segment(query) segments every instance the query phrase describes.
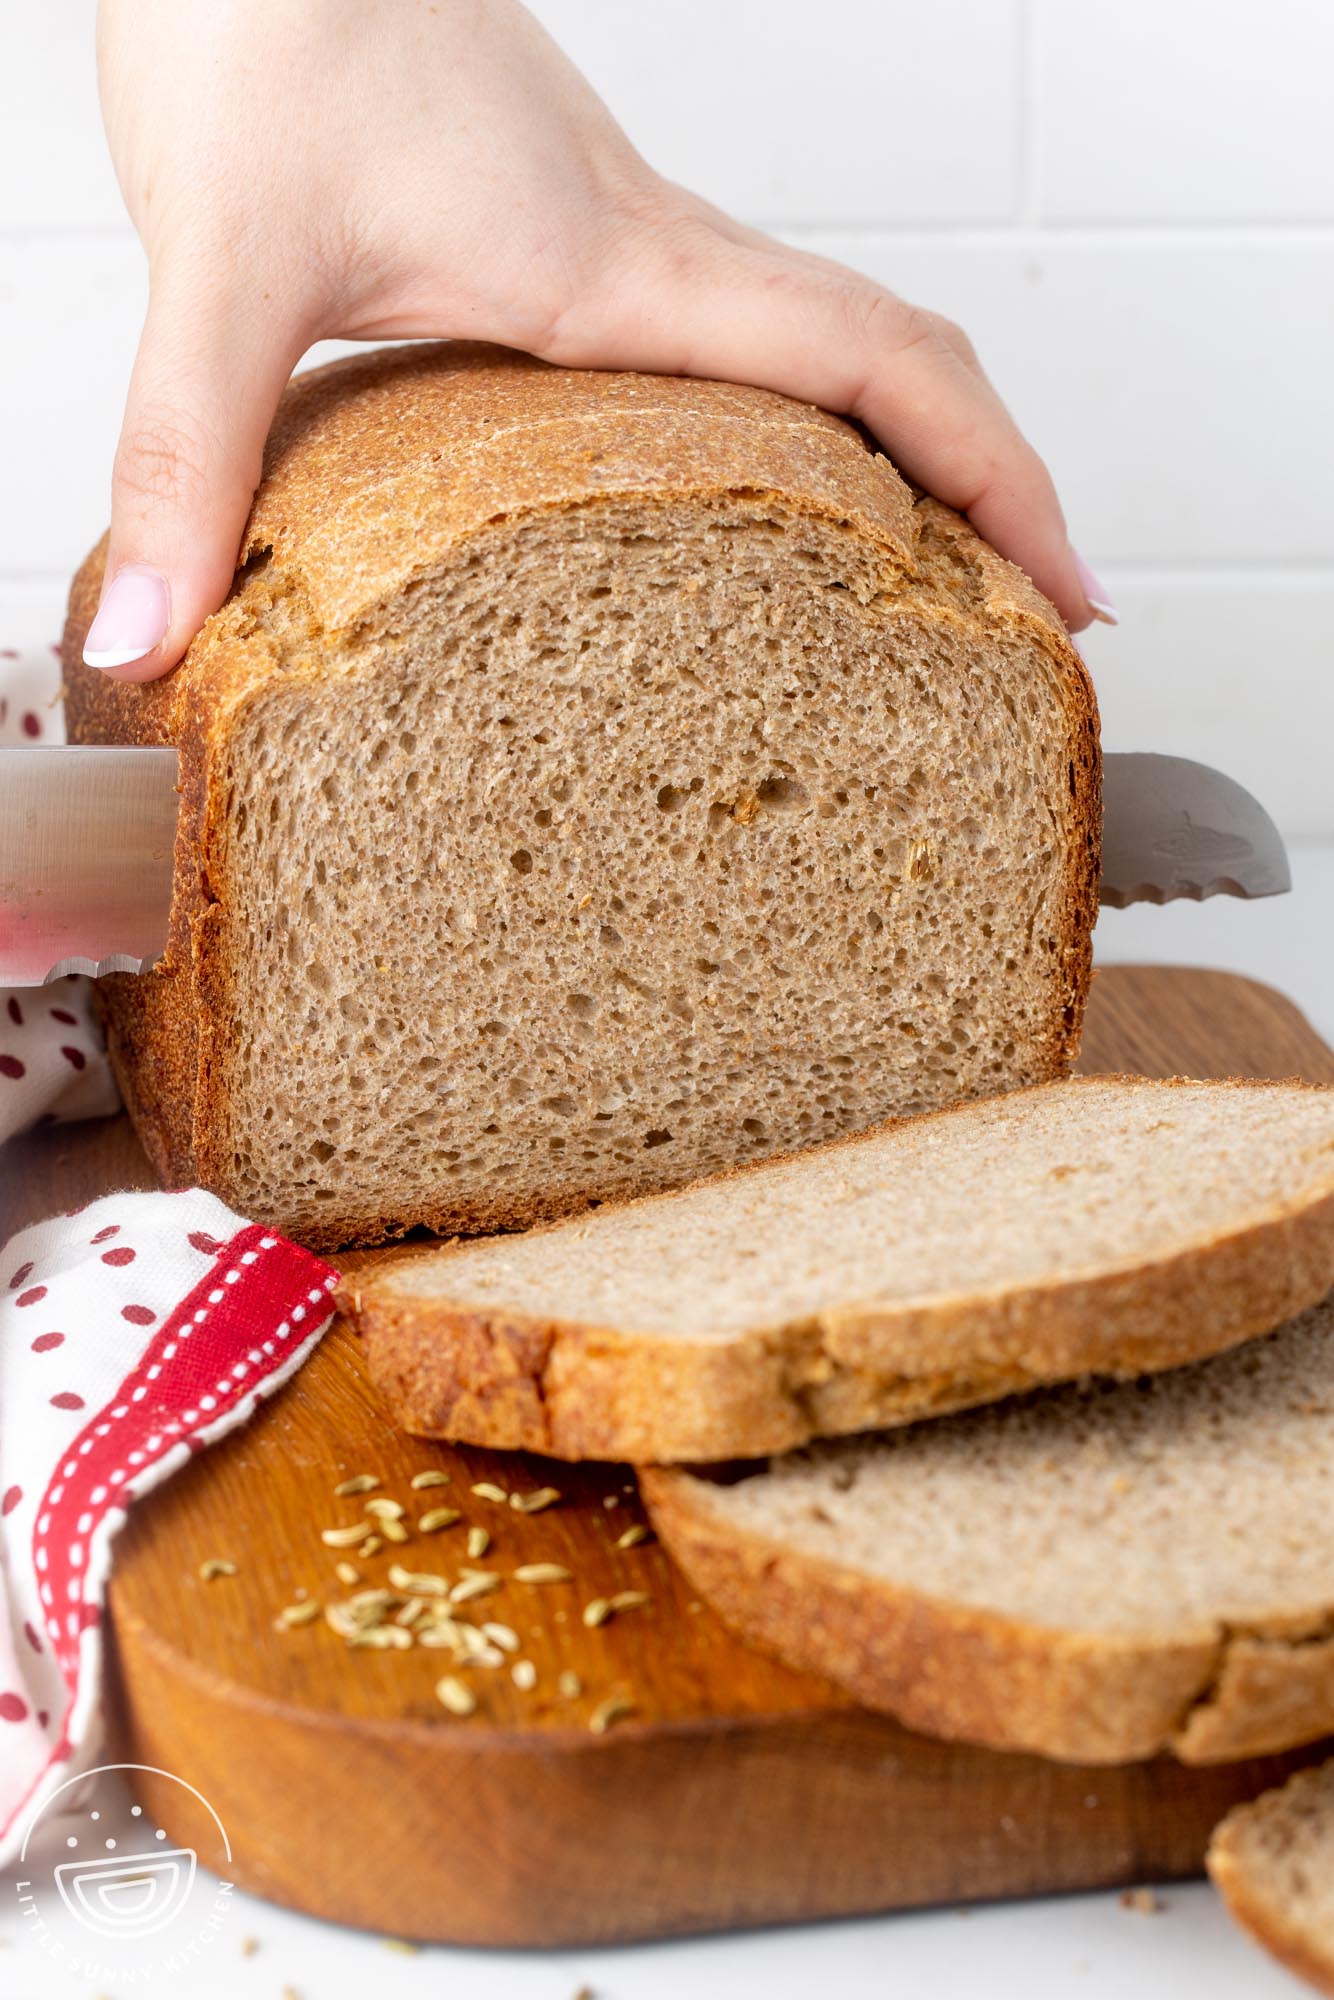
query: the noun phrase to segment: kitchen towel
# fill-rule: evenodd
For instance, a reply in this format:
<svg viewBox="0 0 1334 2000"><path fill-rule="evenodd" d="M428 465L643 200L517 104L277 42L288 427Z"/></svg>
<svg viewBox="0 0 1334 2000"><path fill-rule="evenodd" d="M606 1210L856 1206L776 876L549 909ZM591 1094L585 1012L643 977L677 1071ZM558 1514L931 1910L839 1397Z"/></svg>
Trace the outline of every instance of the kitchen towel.
<svg viewBox="0 0 1334 2000"><path fill-rule="evenodd" d="M103 1662L101 1615L113 1542L131 1504L248 1415L301 1365L330 1321L336 1275L328 1265L198 1189L169 1193L121 1193L23 1228L0 1251L0 1867L16 1857L28 1824L54 1789L99 1760ZM70 978L45 987L0 992L0 1241L6 1232L6 1140L39 1122L105 1115L119 1104L89 1005L88 982ZM57 676L50 657L0 652L0 743L58 741Z"/></svg>

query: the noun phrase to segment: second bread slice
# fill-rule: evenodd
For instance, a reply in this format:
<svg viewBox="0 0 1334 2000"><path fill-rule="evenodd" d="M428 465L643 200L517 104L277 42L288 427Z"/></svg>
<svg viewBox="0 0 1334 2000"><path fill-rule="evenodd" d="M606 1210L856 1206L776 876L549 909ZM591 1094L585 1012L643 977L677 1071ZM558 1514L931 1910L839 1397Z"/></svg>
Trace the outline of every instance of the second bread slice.
<svg viewBox="0 0 1334 2000"><path fill-rule="evenodd" d="M406 1429L489 1446L650 1463L777 1453L816 1437L899 1423L1087 1373L1121 1376L1179 1365L1268 1330L1334 1287L1334 1092L1293 1083L1219 1083L1097 1078L1052 1084L886 1127L863 1137L518 1236L392 1253L350 1279L346 1304L367 1342L371 1370Z"/></svg>
<svg viewBox="0 0 1334 2000"><path fill-rule="evenodd" d="M726 1482L677 1469L646 1472L643 1491L660 1538L699 1592L743 1637L928 1734L1084 1763L1135 1761L1168 1749L1188 1763L1218 1763L1318 1741L1334 1724L1334 1299L1264 1338L1182 1370L1132 1383L1075 1385L890 1435L821 1444Z"/></svg>

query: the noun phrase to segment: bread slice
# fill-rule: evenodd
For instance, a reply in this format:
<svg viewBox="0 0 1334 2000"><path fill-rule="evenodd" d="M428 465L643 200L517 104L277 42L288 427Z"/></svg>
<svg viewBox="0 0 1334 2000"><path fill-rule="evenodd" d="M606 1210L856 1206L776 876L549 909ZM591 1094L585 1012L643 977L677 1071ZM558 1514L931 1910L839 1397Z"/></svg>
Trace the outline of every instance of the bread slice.
<svg viewBox="0 0 1334 2000"><path fill-rule="evenodd" d="M1282 1787L1230 1812L1215 1834L1208 1855L1208 1869L1234 1917L1283 1964L1324 1993L1334 1995L1334 1761L1297 1774Z"/></svg>
<svg viewBox="0 0 1334 2000"><path fill-rule="evenodd" d="M410 1430L493 1446L651 1464L780 1451L815 1437L896 1423L1089 1371L1118 1375L1176 1365L1271 1328L1334 1287L1334 1092L1299 1084L1162 1082L1102 1077L1052 1084L890 1126L874 1134L524 1236L390 1253L350 1279L348 1305L368 1343L369 1362L398 1419Z"/></svg>
<svg viewBox="0 0 1334 2000"><path fill-rule="evenodd" d="M154 1164L170 1182L202 1181L236 1207L324 1248L408 1232L494 1229L687 1182L703 1173L908 1113L1062 1074L1075 1051L1088 981L1100 821L1096 712L1086 672L1050 606L945 508L919 501L848 423L767 392L710 382L562 371L493 348L415 346L359 357L297 379L279 411L233 594L166 681L126 688L79 664L104 562L97 550L75 580L63 654L74 740L179 744L184 796L170 952L158 973L102 982L113 1062Z"/></svg>
<svg viewBox="0 0 1334 2000"><path fill-rule="evenodd" d="M1291 1748L1334 1728L1334 1299L1325 1301L1269 1336L1183 1370L1130 1383L1076 1385L889 1435L818 1445L724 1483L679 1469L646 1472L643 1487L658 1534L699 1591L747 1639L929 1734L1089 1764L1138 1760L1168 1750L1188 1763L1212 1763Z"/></svg>

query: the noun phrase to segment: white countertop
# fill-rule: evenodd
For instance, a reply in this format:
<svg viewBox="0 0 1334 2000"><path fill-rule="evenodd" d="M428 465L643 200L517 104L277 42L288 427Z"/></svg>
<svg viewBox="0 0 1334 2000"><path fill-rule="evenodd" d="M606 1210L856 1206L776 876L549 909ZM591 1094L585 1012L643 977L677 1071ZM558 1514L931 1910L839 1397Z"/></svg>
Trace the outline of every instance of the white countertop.
<svg viewBox="0 0 1334 2000"><path fill-rule="evenodd" d="M301 2000L571 2000L585 1987L600 2000L730 2000L746 1992L777 2000L883 1995L886 2000L1040 2000L1176 2000L1195 1990L1214 2000L1294 2000L1304 1990L1237 1931L1208 1886L1195 1884L1161 1889L1155 1915L1125 1908L1112 1893L814 1925L615 1950L517 1953L432 1948L406 1955L380 1939L307 1920L239 1895L215 1944L178 1979L156 1980L152 1990L196 2000L279 2000L288 1988ZM66 1976L23 1935L12 1883L0 1876L0 1992L6 2000L97 2000L101 1990L84 1975Z"/></svg>
<svg viewBox="0 0 1334 2000"><path fill-rule="evenodd" d="M1274 2000L1303 1991L1234 1929L1212 1892L1203 1884L1165 1888L1156 1916L1125 1909L1113 1893L815 1925L619 1950L540 1954L430 1949L404 1956L376 1938L298 1917L247 1897L238 1897L215 1947L179 1978L196 2000L278 2000L288 1986L302 2000L337 2000L374 1993L376 2000L436 2000L441 1994L466 1994L469 2000L570 2000L585 1985L600 2000L674 2000L687 1993L705 2000L750 1989L776 2000L820 1994L985 1995L988 2000L1046 2000L1075 1993L1097 1999L1173 2000L1195 1988L1218 2000ZM1306 845L1293 849L1294 894L1253 906L1227 900L1105 913L1097 936L1098 958L1215 965L1246 973L1287 991L1330 1040L1334 1032L1334 846ZM0 1876L0 2000L98 2000L89 1979L63 1975L25 1934L12 1877ZM31 626L35 606L22 605L22 624ZM258 1941L252 1956L239 1952L244 1938Z"/></svg>

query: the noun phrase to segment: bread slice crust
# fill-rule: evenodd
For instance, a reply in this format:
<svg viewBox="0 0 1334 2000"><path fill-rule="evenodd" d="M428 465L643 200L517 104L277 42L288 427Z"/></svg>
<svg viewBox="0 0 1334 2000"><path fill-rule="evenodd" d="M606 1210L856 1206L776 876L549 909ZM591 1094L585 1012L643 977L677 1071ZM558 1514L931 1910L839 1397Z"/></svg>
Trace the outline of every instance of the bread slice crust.
<svg viewBox="0 0 1334 2000"><path fill-rule="evenodd" d="M689 1340L422 1297L398 1281L423 1261L434 1262L446 1284L450 1252L431 1245L359 1260L343 1288L342 1305L366 1342L370 1370L399 1422L415 1434L572 1459L617 1459L644 1466L779 1454L815 1439L907 1423L1085 1374L1124 1377L1190 1363L1263 1333L1324 1297L1334 1283L1334 1171L1314 1178L1303 1197L1161 1255L1036 1284L1022 1283L886 1306L856 1304L748 1331L723 1343ZM1009 1094L1008 1105L1050 1089L1073 1092L1121 1083L1164 1094L1191 1087L1191 1081L1100 1077ZM813 1148L804 1158L834 1158L881 1134L952 1117L948 1109ZM604 1217L674 1200L671 1194L608 1207ZM778 1162L757 1162L698 1186L760 1174ZM1272 1091L1273 1084L1236 1079L1214 1089ZM1323 1093L1323 1087L1294 1081L1283 1088Z"/></svg>
<svg viewBox="0 0 1334 2000"><path fill-rule="evenodd" d="M770 500L855 538L871 589L905 590L935 628L994 633L1045 655L1064 692L1070 835L1046 1023L1022 1056L1026 1076L1058 1076L1074 1057L1089 980L1100 823L1096 708L1087 675L1049 604L947 509L914 499L892 468L840 419L765 392L732 385L556 370L502 350L463 345L387 350L302 376L287 393L274 428L234 590L169 678L130 688L82 666L81 648L100 590L106 543L92 552L73 583L63 651L72 741L176 745L181 754L181 806L170 939L165 960L151 975L98 982L113 1066L153 1164L167 1182L200 1181L242 1206L257 1206L236 1174L228 1122L235 1110L237 942L228 922L236 897L228 860L228 747L238 726L278 688L330 685L364 635L392 622L423 579L479 550L509 525L559 516L592 519L633 499ZM264 1217L319 1247L388 1240L421 1226L445 1233L522 1227L620 1193L592 1170L583 1184L488 1190L423 1187L409 1200L386 1200L377 1187L337 1190L318 1212L283 1185L266 1190ZM665 1152L650 1157L656 1186L680 1180ZM916 582L928 540L939 556L936 582Z"/></svg>
<svg viewBox="0 0 1334 2000"><path fill-rule="evenodd" d="M1316 1931L1258 1877L1248 1852L1252 1842L1271 1834L1283 1839L1293 1819L1307 1811L1320 1816L1329 1829L1326 1843L1334 1872L1334 1764L1328 1763L1297 1774L1284 1785L1229 1813L1216 1830L1206 1857L1208 1872L1235 1920L1272 1956L1323 1994L1334 1995L1334 1929Z"/></svg>

